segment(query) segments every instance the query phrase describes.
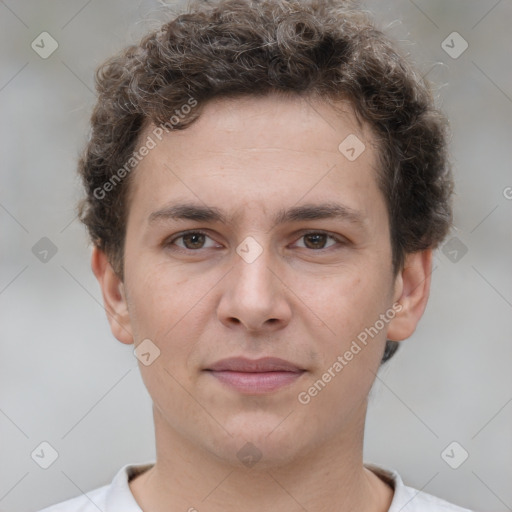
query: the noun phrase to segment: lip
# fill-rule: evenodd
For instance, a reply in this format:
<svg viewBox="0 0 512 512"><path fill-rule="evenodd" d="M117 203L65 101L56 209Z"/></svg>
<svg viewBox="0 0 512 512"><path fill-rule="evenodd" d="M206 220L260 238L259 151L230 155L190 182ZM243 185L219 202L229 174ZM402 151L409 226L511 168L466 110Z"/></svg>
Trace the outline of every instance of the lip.
<svg viewBox="0 0 512 512"><path fill-rule="evenodd" d="M249 373L268 372L277 372L281 371L288 372L300 372L305 370L290 362L279 358L271 357L265 357L253 360L242 357L234 357L220 360L208 367L207 370L216 371L228 371Z"/></svg>
<svg viewBox="0 0 512 512"><path fill-rule="evenodd" d="M221 360L208 367L205 370L222 383L244 394L262 394L276 391L294 382L301 377L305 370L290 362L279 358L270 357L266 357L255 360L251 360L243 357L236 357Z"/></svg>

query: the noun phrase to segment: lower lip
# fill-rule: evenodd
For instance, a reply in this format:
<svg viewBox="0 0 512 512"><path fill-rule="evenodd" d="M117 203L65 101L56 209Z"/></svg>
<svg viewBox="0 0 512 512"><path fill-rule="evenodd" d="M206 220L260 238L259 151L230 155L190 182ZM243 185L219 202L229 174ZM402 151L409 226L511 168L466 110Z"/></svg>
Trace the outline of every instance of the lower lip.
<svg viewBox="0 0 512 512"><path fill-rule="evenodd" d="M259 373L227 371L209 371L213 376L223 383L243 393L250 394L261 394L275 391L296 381L305 372L293 372L283 371L263 372Z"/></svg>

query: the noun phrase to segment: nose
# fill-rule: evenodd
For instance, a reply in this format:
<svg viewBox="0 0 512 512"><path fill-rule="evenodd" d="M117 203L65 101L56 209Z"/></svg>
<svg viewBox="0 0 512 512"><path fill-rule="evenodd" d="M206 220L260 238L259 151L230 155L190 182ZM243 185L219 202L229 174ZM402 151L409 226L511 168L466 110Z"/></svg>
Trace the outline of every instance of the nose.
<svg viewBox="0 0 512 512"><path fill-rule="evenodd" d="M245 330L255 333L269 333L283 328L289 323L291 316L291 309L287 294L283 276L279 275L279 267L269 248L264 247L263 251L254 261L246 260L237 254L235 256L234 268L222 282L224 287L222 296L219 303L217 312L219 320L230 329L241 325Z"/></svg>

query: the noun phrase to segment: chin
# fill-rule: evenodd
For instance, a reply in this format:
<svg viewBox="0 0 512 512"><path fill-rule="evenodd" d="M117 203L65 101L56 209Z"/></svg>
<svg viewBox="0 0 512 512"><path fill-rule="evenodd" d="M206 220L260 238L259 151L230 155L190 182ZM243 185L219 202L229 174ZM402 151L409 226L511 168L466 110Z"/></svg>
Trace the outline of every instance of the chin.
<svg viewBox="0 0 512 512"><path fill-rule="evenodd" d="M225 422L226 430L231 433L233 437L226 435L223 440L216 440L213 450L215 454L229 464L250 469L267 469L281 467L291 462L300 455L301 449L305 442L302 436L297 435L305 430L294 424L293 420L285 415L275 416L259 410L259 413L243 414L238 415L230 421Z"/></svg>

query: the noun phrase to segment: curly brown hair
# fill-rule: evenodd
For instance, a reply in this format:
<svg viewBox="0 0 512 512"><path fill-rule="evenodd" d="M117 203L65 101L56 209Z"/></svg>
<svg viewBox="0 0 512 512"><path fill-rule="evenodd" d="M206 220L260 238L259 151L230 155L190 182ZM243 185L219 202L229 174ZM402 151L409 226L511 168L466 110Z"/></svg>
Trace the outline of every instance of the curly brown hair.
<svg viewBox="0 0 512 512"><path fill-rule="evenodd" d="M403 267L405 254L439 246L449 230L452 218L450 202L453 186L447 155L447 120L435 106L429 86L388 38L375 27L368 13L360 9L354 0L220 0L210 3L194 0L188 9L143 38L140 43L127 48L101 65L96 72L96 85L99 97L91 118L91 135L79 163L79 170L87 194L79 206L79 217L87 227L93 243L106 253L116 273L123 279L123 256L131 172L136 166L141 133L150 123L170 129L183 129L198 119L205 104L214 98L278 94L303 96L331 101L350 101L359 122L370 126L379 148L378 184L387 202L395 274ZM387 340L382 362L389 360L398 348L398 343ZM184 104L197 107L184 110Z"/></svg>

